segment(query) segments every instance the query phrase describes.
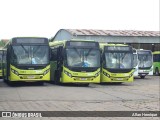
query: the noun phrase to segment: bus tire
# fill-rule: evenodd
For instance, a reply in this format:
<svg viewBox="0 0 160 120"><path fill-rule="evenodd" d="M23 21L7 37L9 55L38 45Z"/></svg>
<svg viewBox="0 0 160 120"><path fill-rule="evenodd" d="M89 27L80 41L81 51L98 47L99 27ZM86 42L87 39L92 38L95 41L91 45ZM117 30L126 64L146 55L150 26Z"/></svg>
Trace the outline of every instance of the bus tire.
<svg viewBox="0 0 160 120"><path fill-rule="evenodd" d="M160 75L158 68L156 68L155 71L155 75L158 76Z"/></svg>
<svg viewBox="0 0 160 120"><path fill-rule="evenodd" d="M140 76L141 79L144 79L146 77L144 76Z"/></svg>
<svg viewBox="0 0 160 120"><path fill-rule="evenodd" d="M54 81L54 82L56 85L60 85L60 73L57 69L55 72Z"/></svg>

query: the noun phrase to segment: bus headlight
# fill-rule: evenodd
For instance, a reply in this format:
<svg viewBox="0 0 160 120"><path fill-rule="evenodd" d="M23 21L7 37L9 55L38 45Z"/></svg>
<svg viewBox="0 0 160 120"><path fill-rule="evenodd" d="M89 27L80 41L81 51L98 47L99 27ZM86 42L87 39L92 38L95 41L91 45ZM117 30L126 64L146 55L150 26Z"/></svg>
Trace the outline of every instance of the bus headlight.
<svg viewBox="0 0 160 120"><path fill-rule="evenodd" d="M17 71L11 68L11 71L18 76L19 74Z"/></svg>
<svg viewBox="0 0 160 120"><path fill-rule="evenodd" d="M96 73L95 76L95 77L99 76L100 72L100 71Z"/></svg>
<svg viewBox="0 0 160 120"><path fill-rule="evenodd" d="M134 72L132 72L129 76L129 78L133 76Z"/></svg>
<svg viewBox="0 0 160 120"><path fill-rule="evenodd" d="M64 73L70 77L72 77L72 76L68 71L64 70Z"/></svg>
<svg viewBox="0 0 160 120"><path fill-rule="evenodd" d="M103 74L108 77L110 78L110 75L103 71Z"/></svg>
<svg viewBox="0 0 160 120"><path fill-rule="evenodd" d="M43 75L46 75L50 70L51 69L46 69L48 70L44 71Z"/></svg>

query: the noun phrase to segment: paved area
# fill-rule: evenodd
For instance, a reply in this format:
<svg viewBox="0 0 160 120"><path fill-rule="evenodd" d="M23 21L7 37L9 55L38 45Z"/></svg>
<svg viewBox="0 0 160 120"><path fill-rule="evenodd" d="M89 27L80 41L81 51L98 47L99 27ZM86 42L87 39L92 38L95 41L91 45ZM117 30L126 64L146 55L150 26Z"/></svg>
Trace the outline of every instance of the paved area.
<svg viewBox="0 0 160 120"><path fill-rule="evenodd" d="M30 83L24 83L13 87L9 86L0 79L0 111L156 111L160 110L160 78L157 76L148 76L144 79L137 79L132 83L124 83L120 85L107 84L103 85L97 84L90 84L89 87L76 86L72 85L57 86L53 84L47 83L43 85L44 86ZM139 119L150 120L151 118L143 118L108 118L107 119L111 120L113 119L118 120ZM69 120L76 119L80 119L93 120L93 118L65 118L61 117L59 118L54 118L55 119L61 120L65 119ZM53 118L34 118L35 119L44 119L49 120ZM105 120L106 118L103 118L96 117L95 120L103 119ZM152 118L153 119L157 120L160 118ZM7 119L5 118L0 118L0 119ZM25 118L28 119L30 118Z"/></svg>

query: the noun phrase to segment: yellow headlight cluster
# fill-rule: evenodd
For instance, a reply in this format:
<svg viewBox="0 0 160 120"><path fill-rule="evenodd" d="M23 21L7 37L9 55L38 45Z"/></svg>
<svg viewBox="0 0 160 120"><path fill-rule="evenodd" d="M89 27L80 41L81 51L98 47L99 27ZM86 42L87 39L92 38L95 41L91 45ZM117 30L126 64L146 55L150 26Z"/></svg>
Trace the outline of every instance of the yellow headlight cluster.
<svg viewBox="0 0 160 120"><path fill-rule="evenodd" d="M19 74L17 71L11 68L11 71L18 76Z"/></svg>

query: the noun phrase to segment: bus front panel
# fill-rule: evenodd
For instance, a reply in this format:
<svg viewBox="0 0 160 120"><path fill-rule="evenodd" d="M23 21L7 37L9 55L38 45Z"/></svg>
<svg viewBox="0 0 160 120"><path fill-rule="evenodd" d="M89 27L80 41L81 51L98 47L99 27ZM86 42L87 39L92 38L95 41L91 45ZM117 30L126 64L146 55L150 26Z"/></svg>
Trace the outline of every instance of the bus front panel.
<svg viewBox="0 0 160 120"><path fill-rule="evenodd" d="M63 67L63 70L61 76L61 82L64 83L100 83L100 68L93 72L87 72L81 71L83 72L78 72L72 71L65 67Z"/></svg>
<svg viewBox="0 0 160 120"><path fill-rule="evenodd" d="M119 73L120 72L116 73L110 72L107 70L103 68L102 67L101 78L101 82L133 82L133 78L134 70L129 71L131 72Z"/></svg>
<svg viewBox="0 0 160 120"><path fill-rule="evenodd" d="M19 69L11 65L10 66L10 73L9 80L12 81L27 81L25 82L29 81L27 82L31 81L29 82L34 81L49 81L50 79L50 65L49 65L42 69L30 70L23 69Z"/></svg>

